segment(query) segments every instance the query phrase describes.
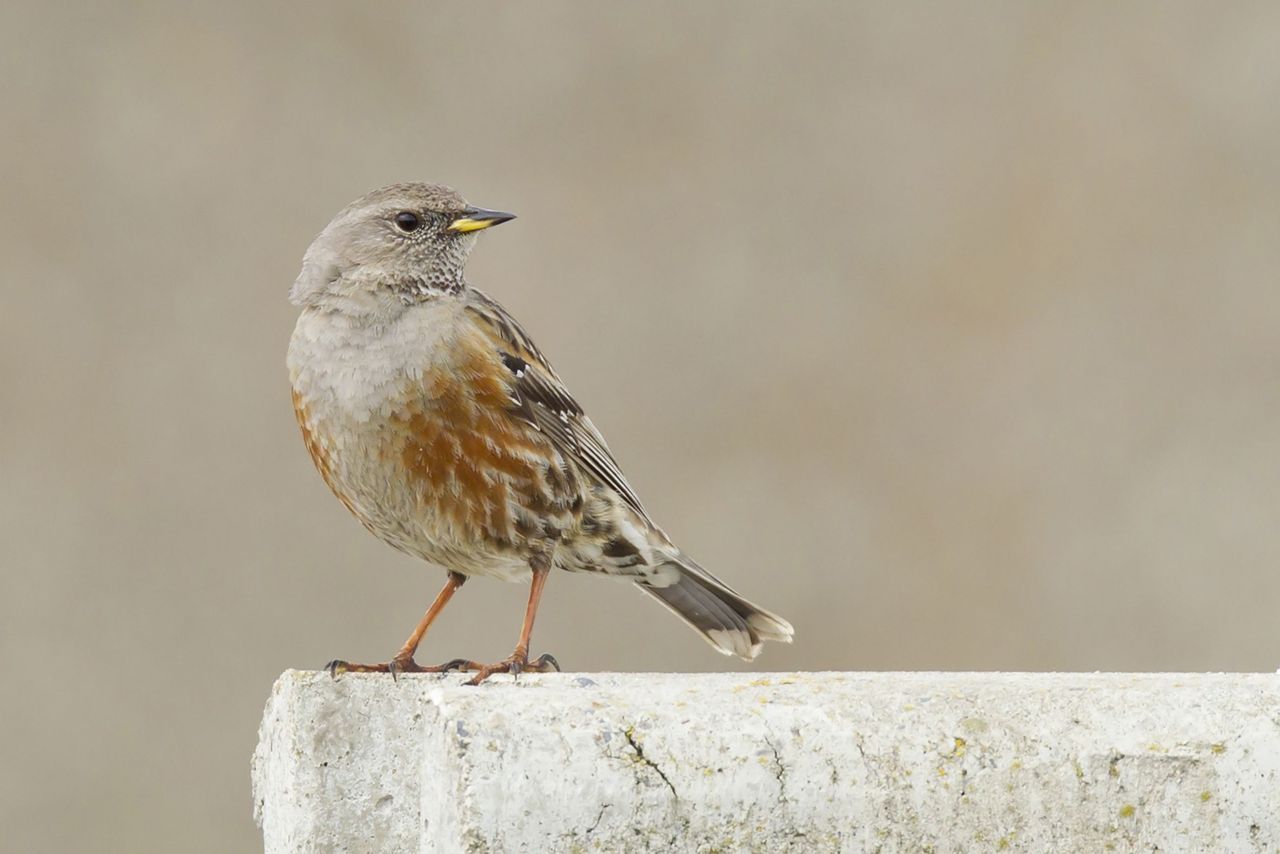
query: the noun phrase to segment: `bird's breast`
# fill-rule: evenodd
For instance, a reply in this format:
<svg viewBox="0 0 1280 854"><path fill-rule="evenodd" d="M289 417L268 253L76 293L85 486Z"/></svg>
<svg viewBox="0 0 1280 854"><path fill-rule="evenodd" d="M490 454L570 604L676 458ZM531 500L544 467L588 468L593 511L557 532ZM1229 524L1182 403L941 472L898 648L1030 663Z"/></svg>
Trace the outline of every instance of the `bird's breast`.
<svg viewBox="0 0 1280 854"><path fill-rule="evenodd" d="M415 390L415 382L430 373L449 374L454 368L454 340L457 336L456 318L461 308L450 300L415 305L383 323L363 323L339 314L306 309L300 316L291 339L287 360L292 385L316 416L362 423L387 417Z"/></svg>
<svg viewBox="0 0 1280 854"><path fill-rule="evenodd" d="M289 356L295 410L306 447L331 490L366 527L400 549L461 571L484 572L548 536L548 530L571 526L581 485L544 436L512 415L508 372L487 340L447 316L420 318L414 323L370 332L304 314L295 330Z"/></svg>

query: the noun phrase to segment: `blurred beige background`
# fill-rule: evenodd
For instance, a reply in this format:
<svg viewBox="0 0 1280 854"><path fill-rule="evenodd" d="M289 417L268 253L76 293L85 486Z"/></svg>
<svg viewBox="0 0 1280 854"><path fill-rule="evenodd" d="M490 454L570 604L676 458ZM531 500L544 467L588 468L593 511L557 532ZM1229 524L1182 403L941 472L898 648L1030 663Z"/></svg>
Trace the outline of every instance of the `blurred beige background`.
<svg viewBox="0 0 1280 854"><path fill-rule="evenodd" d="M331 498L301 447L282 362L296 312L285 297L307 243L343 204L396 179L439 179L521 219L484 237L469 272L528 326L602 429L652 512L694 556L797 626L796 645L766 650L760 669L1275 669L1280 655L1280 4L903 4L387 5L6 5L1 13L0 472L1 822L9 851L252 851L248 762L262 705L278 672L332 659L384 660L397 648L439 585L440 574L377 543ZM553 577L534 641L573 670L710 670L736 666L626 584ZM514 641L526 590L481 580L466 588L426 641L421 660L505 656Z"/></svg>

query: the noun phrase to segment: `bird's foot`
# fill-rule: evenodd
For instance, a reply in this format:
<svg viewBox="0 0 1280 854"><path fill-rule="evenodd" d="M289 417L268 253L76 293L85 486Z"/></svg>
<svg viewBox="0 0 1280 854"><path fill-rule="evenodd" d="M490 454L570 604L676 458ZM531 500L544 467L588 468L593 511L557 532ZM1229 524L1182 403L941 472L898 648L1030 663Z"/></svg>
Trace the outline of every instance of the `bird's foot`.
<svg viewBox="0 0 1280 854"><path fill-rule="evenodd" d="M458 668L456 660L440 665L421 665L415 662L411 655L399 654L389 662L380 664L359 664L338 660L331 661L324 667L334 679L346 672L359 672L390 673L395 681L401 673L443 673Z"/></svg>
<svg viewBox="0 0 1280 854"><path fill-rule="evenodd" d="M549 654L543 654L533 661L529 660L527 651L517 649L510 657L493 664L482 664L471 660L456 659L442 666L446 669L453 669L476 672L475 676L465 684L478 685L496 673L510 673L516 679L521 672L560 672L561 669L555 657Z"/></svg>

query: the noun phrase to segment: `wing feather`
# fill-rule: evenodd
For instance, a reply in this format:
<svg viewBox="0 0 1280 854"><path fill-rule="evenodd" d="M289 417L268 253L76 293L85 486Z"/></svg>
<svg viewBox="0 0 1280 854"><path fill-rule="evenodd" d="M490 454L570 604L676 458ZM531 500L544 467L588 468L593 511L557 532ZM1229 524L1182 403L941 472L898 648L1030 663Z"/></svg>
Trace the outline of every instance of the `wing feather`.
<svg viewBox="0 0 1280 854"><path fill-rule="evenodd" d="M530 338L513 318L496 302L482 292L472 289L473 298L467 307L483 321L494 339L495 347L512 375L513 411L547 437L565 458L570 460L599 484L612 490L651 527L655 527L610 451L603 437Z"/></svg>

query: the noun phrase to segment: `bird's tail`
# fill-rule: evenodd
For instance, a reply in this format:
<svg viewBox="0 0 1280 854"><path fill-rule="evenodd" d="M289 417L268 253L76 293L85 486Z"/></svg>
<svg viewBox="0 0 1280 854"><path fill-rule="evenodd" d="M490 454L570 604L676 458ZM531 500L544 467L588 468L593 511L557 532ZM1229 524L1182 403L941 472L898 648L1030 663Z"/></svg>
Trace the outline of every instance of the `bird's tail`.
<svg viewBox="0 0 1280 854"><path fill-rule="evenodd" d="M637 586L658 600L697 631L720 653L752 660L759 654L766 640L791 643L794 631L789 622L749 602L684 554L663 566L664 571L651 576L651 580L637 582ZM659 587L663 580L669 583Z"/></svg>

